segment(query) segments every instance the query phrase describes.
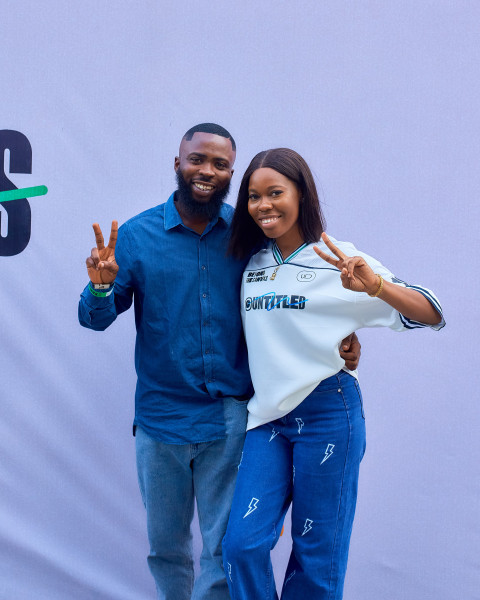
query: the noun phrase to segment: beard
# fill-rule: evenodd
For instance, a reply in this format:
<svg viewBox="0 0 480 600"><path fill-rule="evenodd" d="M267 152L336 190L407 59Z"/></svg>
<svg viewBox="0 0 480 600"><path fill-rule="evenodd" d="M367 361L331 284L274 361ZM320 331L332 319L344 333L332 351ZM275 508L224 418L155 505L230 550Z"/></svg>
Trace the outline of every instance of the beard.
<svg viewBox="0 0 480 600"><path fill-rule="evenodd" d="M180 169L176 170L177 187L177 198L189 216L196 217L206 218L210 221L217 217L220 211L221 205L228 194L230 189L230 181L224 188L215 191L207 202L199 202L193 197L190 186L186 181ZM209 183L207 179L204 183Z"/></svg>

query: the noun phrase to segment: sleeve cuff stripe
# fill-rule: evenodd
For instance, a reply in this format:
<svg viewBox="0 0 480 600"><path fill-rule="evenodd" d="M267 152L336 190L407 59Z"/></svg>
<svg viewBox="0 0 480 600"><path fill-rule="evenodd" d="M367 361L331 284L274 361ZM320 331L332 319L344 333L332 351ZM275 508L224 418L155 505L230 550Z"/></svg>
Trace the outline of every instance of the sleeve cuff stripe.
<svg viewBox="0 0 480 600"><path fill-rule="evenodd" d="M425 324L414 322L416 321L410 321L410 320L399 313L400 314L400 318L405 328L409 329L420 328L425 328L430 326Z"/></svg>

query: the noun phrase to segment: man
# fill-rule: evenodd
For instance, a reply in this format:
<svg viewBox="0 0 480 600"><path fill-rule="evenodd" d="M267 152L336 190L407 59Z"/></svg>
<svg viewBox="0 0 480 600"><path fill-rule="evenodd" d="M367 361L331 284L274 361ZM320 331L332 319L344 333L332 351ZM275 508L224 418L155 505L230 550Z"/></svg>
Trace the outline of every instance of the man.
<svg viewBox="0 0 480 600"><path fill-rule="evenodd" d="M79 310L79 323L92 329L103 330L134 302L137 333L135 355L137 381L134 425L139 483L146 510L150 551L148 563L156 584L158 598L165 600L227 600L229 596L222 565L221 543L226 527L246 426L246 403L252 392L240 316L239 293L242 274L246 263L226 255L232 208L222 202L228 193L236 153L235 143L230 133L218 125L206 123L192 128L183 136L174 165L179 189L165 203L144 212L131 219L117 232L117 224L113 221L109 244L105 247L99 224L93 225L97 244L86 261L90 282L81 295ZM200 575L194 582L190 527L193 513L195 499L203 544ZM359 344L355 338L345 342L343 356L352 369L358 364Z"/></svg>

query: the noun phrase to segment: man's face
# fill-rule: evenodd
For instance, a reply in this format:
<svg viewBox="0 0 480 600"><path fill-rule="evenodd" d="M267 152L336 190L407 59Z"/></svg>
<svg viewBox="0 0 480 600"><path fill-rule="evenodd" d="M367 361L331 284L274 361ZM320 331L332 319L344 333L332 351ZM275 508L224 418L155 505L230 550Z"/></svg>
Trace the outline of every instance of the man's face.
<svg viewBox="0 0 480 600"><path fill-rule="evenodd" d="M230 140L218 135L200 132L196 132L190 141L183 139L180 146L179 156L175 158L174 168L177 173L177 179L183 180L183 189L179 190L184 194L188 191L192 200L201 205L206 205L213 199L226 196L232 175L235 156Z"/></svg>

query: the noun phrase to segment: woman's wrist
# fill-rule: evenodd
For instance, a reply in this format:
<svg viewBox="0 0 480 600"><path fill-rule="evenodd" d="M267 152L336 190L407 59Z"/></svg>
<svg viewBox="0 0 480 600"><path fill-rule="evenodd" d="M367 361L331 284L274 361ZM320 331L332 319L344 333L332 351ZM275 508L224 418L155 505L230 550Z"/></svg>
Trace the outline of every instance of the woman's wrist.
<svg viewBox="0 0 480 600"><path fill-rule="evenodd" d="M376 285L369 291L367 291L368 295L371 297L378 297L381 293L383 289L384 281L383 277L379 274L378 273L374 275L376 275L377 279Z"/></svg>

